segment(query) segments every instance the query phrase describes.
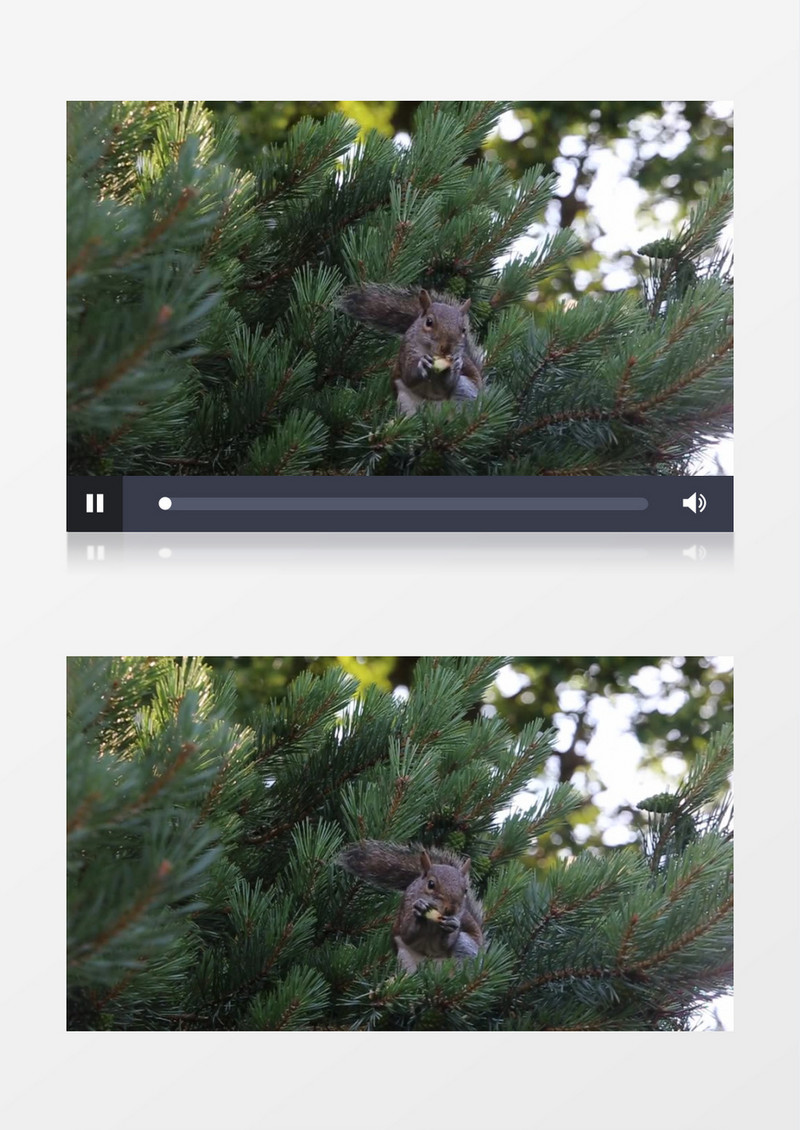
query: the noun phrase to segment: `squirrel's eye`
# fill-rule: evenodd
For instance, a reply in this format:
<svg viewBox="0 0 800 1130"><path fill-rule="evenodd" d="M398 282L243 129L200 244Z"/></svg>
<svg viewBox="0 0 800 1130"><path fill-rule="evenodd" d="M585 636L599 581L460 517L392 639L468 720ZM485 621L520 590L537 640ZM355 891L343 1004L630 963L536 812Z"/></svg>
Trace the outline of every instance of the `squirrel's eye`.
<svg viewBox="0 0 800 1130"><path fill-rule="evenodd" d="M426 319L425 324L428 328L433 326L433 319L430 315Z"/></svg>
<svg viewBox="0 0 800 1130"><path fill-rule="evenodd" d="M429 879L427 886L431 890L435 889L435 882L433 879Z"/></svg>

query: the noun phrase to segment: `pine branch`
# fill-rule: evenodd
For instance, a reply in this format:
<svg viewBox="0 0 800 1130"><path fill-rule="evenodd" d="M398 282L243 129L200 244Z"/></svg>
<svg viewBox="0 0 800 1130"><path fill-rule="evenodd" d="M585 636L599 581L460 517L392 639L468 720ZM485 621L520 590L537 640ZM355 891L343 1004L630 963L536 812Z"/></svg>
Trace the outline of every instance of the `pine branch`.
<svg viewBox="0 0 800 1130"><path fill-rule="evenodd" d="M733 335L730 335L714 355L703 362L697 365L673 384L648 400L640 402L631 406L629 411L640 413L646 412L674 396L679 392L685 389L688 385L702 377L720 365L733 346Z"/></svg>

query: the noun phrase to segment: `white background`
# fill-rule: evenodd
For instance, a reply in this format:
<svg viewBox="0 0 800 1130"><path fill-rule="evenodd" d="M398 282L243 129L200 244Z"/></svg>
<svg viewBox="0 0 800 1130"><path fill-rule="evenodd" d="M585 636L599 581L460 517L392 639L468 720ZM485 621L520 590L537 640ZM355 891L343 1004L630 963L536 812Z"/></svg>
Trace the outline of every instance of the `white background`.
<svg viewBox="0 0 800 1130"><path fill-rule="evenodd" d="M795 1124L797 1115L798 989L798 538L798 34L796 0L740 5L709 0L476 6L378 4L265 7L78 4L7 16L3 207L5 296L3 493L6 618L2 787L2 1013L5 1050L0 1116L13 1129L53 1125L87 1130L251 1128L482 1127L517 1123L606 1130L645 1125L649 1130ZM705 559L688 557L689 536L273 535L252 539L109 538L105 561L86 562L86 538L68 542L64 530L63 172L64 100L89 97L464 97L539 99L643 98L732 99L735 104L737 330L736 359L736 537L704 537ZM406 653L733 654L736 660L737 770L736 1031L729 1034L185 1034L65 1033L64 1026L63 736L64 656L126 652L160 654L402 654Z"/></svg>

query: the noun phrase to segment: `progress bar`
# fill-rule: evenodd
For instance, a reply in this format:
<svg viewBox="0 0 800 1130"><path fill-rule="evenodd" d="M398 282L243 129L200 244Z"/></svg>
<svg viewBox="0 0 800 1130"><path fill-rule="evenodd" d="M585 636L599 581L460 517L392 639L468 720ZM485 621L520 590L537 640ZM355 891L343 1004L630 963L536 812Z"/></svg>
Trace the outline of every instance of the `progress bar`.
<svg viewBox="0 0 800 1130"><path fill-rule="evenodd" d="M454 496L432 497L302 497L171 497L163 496L157 501L160 510L220 512L243 511L478 511L642 511L648 509L649 503L645 497L458 497Z"/></svg>

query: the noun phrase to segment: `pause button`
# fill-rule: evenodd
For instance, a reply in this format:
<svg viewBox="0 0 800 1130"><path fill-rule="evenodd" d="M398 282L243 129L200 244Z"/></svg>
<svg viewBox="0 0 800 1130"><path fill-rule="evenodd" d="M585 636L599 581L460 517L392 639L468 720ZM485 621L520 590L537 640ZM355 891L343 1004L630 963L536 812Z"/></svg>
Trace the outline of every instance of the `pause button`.
<svg viewBox="0 0 800 1130"><path fill-rule="evenodd" d="M104 513L104 496L102 493L94 494L88 493L86 496L86 513Z"/></svg>

